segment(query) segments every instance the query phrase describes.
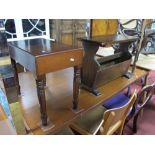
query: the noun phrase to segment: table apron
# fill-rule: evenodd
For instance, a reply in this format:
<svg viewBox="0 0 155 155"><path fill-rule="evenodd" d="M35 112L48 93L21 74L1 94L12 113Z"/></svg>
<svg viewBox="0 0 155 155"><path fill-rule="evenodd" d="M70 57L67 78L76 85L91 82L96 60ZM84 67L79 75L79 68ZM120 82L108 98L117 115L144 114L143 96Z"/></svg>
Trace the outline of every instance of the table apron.
<svg viewBox="0 0 155 155"><path fill-rule="evenodd" d="M30 54L27 52L23 51L23 50L13 46L9 46L10 57L13 59L25 68L30 71L34 73L36 73L36 66L35 61L36 61L34 56Z"/></svg>
<svg viewBox="0 0 155 155"><path fill-rule="evenodd" d="M36 58L37 74L38 75L40 75L55 71L71 67L78 66L82 64L83 52L82 50L78 50L76 51L69 51L61 53L51 55L43 56Z"/></svg>

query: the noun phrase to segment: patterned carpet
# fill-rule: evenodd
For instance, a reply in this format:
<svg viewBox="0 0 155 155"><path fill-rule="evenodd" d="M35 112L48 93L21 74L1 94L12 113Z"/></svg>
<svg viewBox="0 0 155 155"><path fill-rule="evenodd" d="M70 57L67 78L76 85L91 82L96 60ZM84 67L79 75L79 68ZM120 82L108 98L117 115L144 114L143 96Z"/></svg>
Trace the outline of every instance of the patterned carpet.
<svg viewBox="0 0 155 155"><path fill-rule="evenodd" d="M131 134L140 135L155 135L155 94L149 102L144 109L143 113L142 114L138 119L137 128L137 133L133 133L132 130L132 121L134 120L130 120L126 126L124 130L124 134L127 135L133 135ZM155 71L151 71L149 74L148 79L148 84L151 84L155 82ZM140 89L141 88L140 85L140 81L136 82L136 83L132 85L132 92L136 87L136 89Z"/></svg>

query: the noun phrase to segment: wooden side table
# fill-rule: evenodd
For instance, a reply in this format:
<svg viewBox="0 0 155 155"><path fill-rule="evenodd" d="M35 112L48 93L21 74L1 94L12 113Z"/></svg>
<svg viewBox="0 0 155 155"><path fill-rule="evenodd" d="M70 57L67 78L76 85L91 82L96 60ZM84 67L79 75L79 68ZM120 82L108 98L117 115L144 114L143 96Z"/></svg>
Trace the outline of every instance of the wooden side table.
<svg viewBox="0 0 155 155"><path fill-rule="evenodd" d="M46 84L46 73L47 73L63 69L70 67L74 67L73 91L73 109L77 110L78 106L79 87L80 81L80 70L82 62L83 54L83 50L80 48L76 48L71 46L58 43L50 41L50 40L40 38L40 39L23 40L19 41L14 41L9 43L9 49L12 63L14 70L15 76L15 80L18 87L18 92L20 95L20 89L16 63L17 62L30 71L34 74L36 81L37 92L40 106L40 110L42 122L42 125L46 126L47 124L46 100L45 97L45 90L44 88Z"/></svg>

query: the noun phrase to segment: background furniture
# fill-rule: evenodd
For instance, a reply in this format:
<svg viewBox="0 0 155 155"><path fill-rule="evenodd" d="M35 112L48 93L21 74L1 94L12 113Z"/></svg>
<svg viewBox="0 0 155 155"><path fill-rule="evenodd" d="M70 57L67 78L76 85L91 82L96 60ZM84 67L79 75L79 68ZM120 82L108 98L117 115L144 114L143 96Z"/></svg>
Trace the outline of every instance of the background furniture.
<svg viewBox="0 0 155 155"><path fill-rule="evenodd" d="M68 44L69 45L81 47L82 46L81 42L78 41L77 38L80 38L88 36L108 35L112 34L116 34L117 30L117 20L115 19L51 19L49 20L50 26L50 34L51 38L55 39L60 43Z"/></svg>
<svg viewBox="0 0 155 155"><path fill-rule="evenodd" d="M40 108L42 123L44 126L47 125L47 117L46 106L45 91L44 87L46 84L46 73L47 73L70 67L74 67L74 71L73 90L73 109L77 109L78 105L79 86L80 78L80 67L82 63L83 54L83 50L81 49L66 45L57 43L46 39L30 39L32 40L28 40L14 41L9 43L9 49L13 67L14 68L16 85L18 86L18 92L20 95L20 89L18 76L16 64L16 61L28 70L32 72L35 76L36 80L37 90L40 107Z"/></svg>
<svg viewBox="0 0 155 155"><path fill-rule="evenodd" d="M85 19L51 19L49 20L50 26L50 34L51 38L56 39L57 42L69 45L81 47L82 46L80 42L76 39L80 37L84 37L86 36L87 22L89 22L89 20Z"/></svg>
<svg viewBox="0 0 155 155"><path fill-rule="evenodd" d="M118 34L120 34L126 36L135 36L140 38L142 33L142 29L143 21L142 19L119 19L118 22ZM131 44L129 48L130 48L131 53L133 53L133 55L136 51L138 47L139 40L137 40L137 41Z"/></svg>
<svg viewBox="0 0 155 155"><path fill-rule="evenodd" d="M100 36L107 35L112 35L117 33L117 28L118 24L116 19L91 19L90 22L90 35L88 36L93 37L98 36L102 35Z"/></svg>
<svg viewBox="0 0 155 155"><path fill-rule="evenodd" d="M118 33L123 35L130 36L139 36L139 37L141 36L141 32L143 21L142 19L118 19Z"/></svg>

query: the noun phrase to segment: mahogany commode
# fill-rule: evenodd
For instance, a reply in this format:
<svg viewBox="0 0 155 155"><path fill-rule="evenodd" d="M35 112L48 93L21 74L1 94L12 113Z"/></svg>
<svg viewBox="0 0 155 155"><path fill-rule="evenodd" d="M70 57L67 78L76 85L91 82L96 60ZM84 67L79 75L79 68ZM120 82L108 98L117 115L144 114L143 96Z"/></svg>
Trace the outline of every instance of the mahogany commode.
<svg viewBox="0 0 155 155"><path fill-rule="evenodd" d="M36 81L37 91L40 107L41 116L42 122L43 125L47 125L47 119L46 104L45 93L46 77L46 73L47 73L67 68L72 67L74 67L73 91L73 109L77 110L78 106L79 87L80 83L80 69L82 62L83 55L83 51L82 48L77 48L72 46L66 45L52 41L47 39L40 38L38 39L34 39L15 41L9 42L9 48L11 59L15 74L15 78L16 84L18 88L18 92L20 95L20 89L16 63L17 62L23 66L25 68L33 73L35 77Z"/></svg>

